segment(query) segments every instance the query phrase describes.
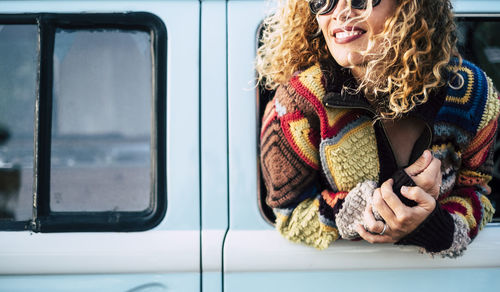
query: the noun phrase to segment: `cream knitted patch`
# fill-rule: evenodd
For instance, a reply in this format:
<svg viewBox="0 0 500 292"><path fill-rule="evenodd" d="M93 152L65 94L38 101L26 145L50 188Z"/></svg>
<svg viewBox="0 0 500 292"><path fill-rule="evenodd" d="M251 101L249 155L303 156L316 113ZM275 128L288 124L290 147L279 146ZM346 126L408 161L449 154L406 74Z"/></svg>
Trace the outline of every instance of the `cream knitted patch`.
<svg viewBox="0 0 500 292"><path fill-rule="evenodd" d="M498 98L498 93L495 88L491 79L492 78L486 77L487 78L488 88L488 95L483 115L478 130L480 130L484 128L488 123L496 117L497 117L500 111L500 102Z"/></svg>
<svg viewBox="0 0 500 292"><path fill-rule="evenodd" d="M371 204L373 192L377 186L375 181L366 181L358 184L351 190L346 197L342 206L335 218L336 224L340 234L343 239L354 239L360 237L355 229L358 224L364 225L363 214L367 204Z"/></svg>

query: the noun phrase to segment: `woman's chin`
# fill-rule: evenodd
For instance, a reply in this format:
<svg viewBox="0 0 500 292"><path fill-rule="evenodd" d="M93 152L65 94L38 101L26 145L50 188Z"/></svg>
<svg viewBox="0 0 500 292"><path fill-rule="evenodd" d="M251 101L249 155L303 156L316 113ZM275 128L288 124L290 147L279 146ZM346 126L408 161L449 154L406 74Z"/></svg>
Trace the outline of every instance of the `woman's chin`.
<svg viewBox="0 0 500 292"><path fill-rule="evenodd" d="M332 51L331 53L335 60L337 64L338 64L342 67L347 68L353 68L358 66L362 64L363 60L362 56L358 53L354 53L350 52L346 54L336 54Z"/></svg>

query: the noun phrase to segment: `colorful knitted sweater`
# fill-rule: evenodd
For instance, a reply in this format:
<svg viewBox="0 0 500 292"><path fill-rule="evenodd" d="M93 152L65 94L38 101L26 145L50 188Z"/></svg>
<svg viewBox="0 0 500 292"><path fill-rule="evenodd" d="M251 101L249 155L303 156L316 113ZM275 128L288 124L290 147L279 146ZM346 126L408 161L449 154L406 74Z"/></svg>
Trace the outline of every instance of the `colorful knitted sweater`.
<svg viewBox="0 0 500 292"><path fill-rule="evenodd" d="M283 236L292 241L299 242L321 249L325 248L340 237L350 239L358 237L354 229L356 224L362 222L362 212L370 201L373 191L385 181L393 176L399 186L412 184L411 179L398 166L381 122L375 118L375 113L363 95L344 89L352 85L353 79L349 72L340 68L328 73L318 64L293 75L287 84L279 87L273 99L267 106L263 117L261 133L261 160L263 177L268 191L266 202L273 209L276 216L276 227ZM435 210L418 228L396 244L420 246L424 252L452 257L461 255L469 243L486 224L491 221L494 210L487 196L491 191L487 184L491 179L493 163L493 145L495 140L500 103L492 82L479 68L464 60L457 72L464 78L451 79L457 84L440 88L424 103L415 107L408 115L423 120L427 126L413 148L410 163L418 158L425 149L430 149L435 157L441 160L442 184ZM457 62L453 62L448 66L457 68Z"/></svg>

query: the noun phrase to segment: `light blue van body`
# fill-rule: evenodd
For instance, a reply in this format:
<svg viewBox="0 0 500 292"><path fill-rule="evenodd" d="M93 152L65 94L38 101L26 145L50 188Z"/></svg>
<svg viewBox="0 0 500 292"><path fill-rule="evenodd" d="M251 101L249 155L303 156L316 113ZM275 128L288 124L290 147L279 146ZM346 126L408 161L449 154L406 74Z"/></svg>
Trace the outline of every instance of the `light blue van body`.
<svg viewBox="0 0 500 292"><path fill-rule="evenodd" d="M272 4L262 0L224 0L76 1L41 0L37 1L0 1L0 14L49 13L71 13L148 12L157 16L164 22L168 34L166 114L167 210L162 222L152 229L138 232L86 232L36 233L28 231L0 231L0 291L234 291L500 291L500 227L498 223L490 223L472 243L463 257L456 259L433 258L420 254L412 247L396 247L392 245L340 241L324 251L286 242L261 215L258 203L258 137L255 74L253 65L256 49L257 29ZM500 0L457 0L453 2L457 15L500 18Z"/></svg>

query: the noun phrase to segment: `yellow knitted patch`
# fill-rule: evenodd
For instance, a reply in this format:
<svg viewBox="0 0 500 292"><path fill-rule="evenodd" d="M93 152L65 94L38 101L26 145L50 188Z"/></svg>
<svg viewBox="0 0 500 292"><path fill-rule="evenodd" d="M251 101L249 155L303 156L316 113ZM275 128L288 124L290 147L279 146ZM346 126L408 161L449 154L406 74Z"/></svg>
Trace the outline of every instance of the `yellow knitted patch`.
<svg viewBox="0 0 500 292"><path fill-rule="evenodd" d="M281 230L285 228L288 222L288 220L290 216L287 216L280 213L277 213L275 212L276 217L275 224L276 229Z"/></svg>
<svg viewBox="0 0 500 292"><path fill-rule="evenodd" d="M294 141L299 148L303 155L311 162L315 165L319 165L319 158L318 149L311 142L309 136L311 128L307 119L303 118L296 121L289 122L290 127L290 131L293 137Z"/></svg>
<svg viewBox="0 0 500 292"><path fill-rule="evenodd" d="M455 151L455 147L450 143L446 143L448 144L444 144L436 145L432 146L432 152L440 153L444 151L448 151L450 150Z"/></svg>
<svg viewBox="0 0 500 292"><path fill-rule="evenodd" d="M465 104L470 101L469 100L471 96L474 77L473 71L466 67L450 66L448 67L452 69L450 70L455 70L462 71L466 73L468 77L467 77L470 82L465 82L467 83L467 87L466 92L463 96L459 97L451 96L447 95L446 100L452 102L461 104Z"/></svg>
<svg viewBox="0 0 500 292"><path fill-rule="evenodd" d="M471 230L477 226L477 223L473 215L472 204L470 200L465 198L454 196L450 196L440 201L441 204L444 205L449 202L457 203L461 205L466 209L466 213L465 214L459 213L455 213L461 215L464 217L465 221Z"/></svg>
<svg viewBox="0 0 500 292"><path fill-rule="evenodd" d="M468 170L462 170L464 171L460 171L459 176L463 176L468 178L472 178L481 181L481 183L488 183L492 178L492 176L490 175L483 174L479 172ZM477 181L476 184L478 184Z"/></svg>
<svg viewBox="0 0 500 292"><path fill-rule="evenodd" d="M322 75L323 75L319 64L315 64L315 65L300 73L299 78L300 82L310 91L321 101L322 101L325 94L326 94L325 89L321 81Z"/></svg>
<svg viewBox="0 0 500 292"><path fill-rule="evenodd" d="M320 249L326 249L331 243L339 238L338 230L335 228L327 226L321 223L319 219L319 200L311 198L303 201L296 207L290 216L277 216L276 223L277 230L287 239L291 241L308 245Z"/></svg>
<svg viewBox="0 0 500 292"><path fill-rule="evenodd" d="M320 226L322 230L322 231L329 232L334 232L338 237L338 232L337 228L323 224L320 221Z"/></svg>
<svg viewBox="0 0 500 292"><path fill-rule="evenodd" d="M500 102L498 98L498 92L496 91L492 81L489 77L487 77L488 89L488 95L487 100L484 111L478 131L479 130L483 129L490 121L496 118L500 111Z"/></svg>
<svg viewBox="0 0 500 292"><path fill-rule="evenodd" d="M332 127L347 114L351 114L351 110L347 109L327 108L326 113L327 113L328 123L329 127Z"/></svg>
<svg viewBox="0 0 500 292"><path fill-rule="evenodd" d="M492 221L495 210L490 201L486 196L482 195L480 198L480 200L483 206L484 210L484 212L482 220L480 225L480 229L481 229L488 223Z"/></svg>
<svg viewBox="0 0 500 292"><path fill-rule="evenodd" d="M348 191L355 187L359 182L367 180L378 181L379 167L380 169L375 136L371 121L367 121L350 131L335 144L325 146L324 150L326 162L335 184L340 191Z"/></svg>

